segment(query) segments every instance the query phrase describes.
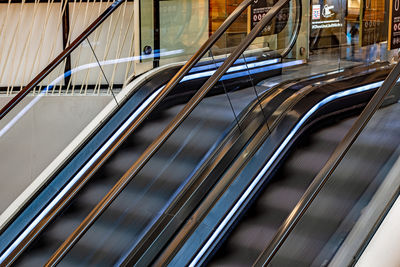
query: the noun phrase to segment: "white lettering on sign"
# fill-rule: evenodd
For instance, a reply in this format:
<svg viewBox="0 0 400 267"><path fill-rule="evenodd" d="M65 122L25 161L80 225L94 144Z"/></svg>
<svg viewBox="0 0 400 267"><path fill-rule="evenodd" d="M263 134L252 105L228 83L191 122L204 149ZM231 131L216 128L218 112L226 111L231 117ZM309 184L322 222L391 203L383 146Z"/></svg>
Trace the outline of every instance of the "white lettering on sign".
<svg viewBox="0 0 400 267"><path fill-rule="evenodd" d="M334 15L335 13L330 10L332 9L335 7L332 5L333 6L329 6L326 4L323 9L322 14L325 18L328 18Z"/></svg>
<svg viewBox="0 0 400 267"><path fill-rule="evenodd" d="M312 29L332 28L341 27L344 25L338 20L327 20L325 21L316 21L312 22Z"/></svg>

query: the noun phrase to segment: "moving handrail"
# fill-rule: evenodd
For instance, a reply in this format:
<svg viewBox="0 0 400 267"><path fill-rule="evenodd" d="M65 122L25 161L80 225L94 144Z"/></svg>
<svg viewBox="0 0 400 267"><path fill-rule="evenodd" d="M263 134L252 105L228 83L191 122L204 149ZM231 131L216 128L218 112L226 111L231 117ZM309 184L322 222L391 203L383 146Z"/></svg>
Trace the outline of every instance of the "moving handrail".
<svg viewBox="0 0 400 267"><path fill-rule="evenodd" d="M399 61L387 77L380 88L375 93L349 131L336 148L325 165L313 180L312 182L295 207L281 226L270 243L260 255L254 264L254 266L264 266L268 265L307 210L331 176L334 171L346 154L352 145L380 106L399 78L400 76L400 63Z"/></svg>
<svg viewBox="0 0 400 267"><path fill-rule="evenodd" d="M169 93L199 61L240 15L252 2L252 0L244 0L224 22L220 27L201 47L192 57L176 74L157 95L137 116L124 131L121 131L120 135L108 149L104 151L103 156L94 163L92 167L88 169L77 184L81 185L84 184L83 180L88 180L97 168L103 164L125 139L125 137L137 128ZM70 53L113 12L124 0L118 0L110 7L94 22L66 49L44 70L22 91L16 96L1 110L0 119L2 118L37 85ZM19 255L36 236L68 202L68 197L61 196L57 205L50 209L46 209L44 219L38 224L32 227L28 227L29 231L22 240L17 240L6 254L0 257L0 263L10 263L14 261L17 255ZM72 195L77 192L77 187L71 187L64 195Z"/></svg>
<svg viewBox="0 0 400 267"><path fill-rule="evenodd" d="M0 110L0 120L2 119L27 95L60 64L62 63L64 59L68 57L81 43L107 19L125 0L117 0L109 7L92 23L67 47L50 63L30 82L14 97Z"/></svg>
<svg viewBox="0 0 400 267"><path fill-rule="evenodd" d="M233 52L216 71L196 93L186 105L163 131L158 137L145 151L109 192L96 206L85 219L64 242L52 256L46 264L46 266L53 266L57 264L86 232L90 227L125 188L132 179L144 166L179 126L201 101L211 89L229 69L239 57L248 47L258 35L275 16L290 0L280 0L269 10L267 14L252 30ZM239 10L243 10L253 1L243 1L227 20L230 20L232 15L240 14ZM183 77L185 73L184 68L179 71L163 90L164 92L167 87L175 85L177 77ZM208 42L202 47L185 66L193 66L193 58L198 58L196 56L206 52L202 50ZM219 28L215 34L222 35L221 28ZM153 101L158 103L159 96ZM151 111L153 107L150 106L146 109ZM209 38L213 41L217 40L214 38Z"/></svg>

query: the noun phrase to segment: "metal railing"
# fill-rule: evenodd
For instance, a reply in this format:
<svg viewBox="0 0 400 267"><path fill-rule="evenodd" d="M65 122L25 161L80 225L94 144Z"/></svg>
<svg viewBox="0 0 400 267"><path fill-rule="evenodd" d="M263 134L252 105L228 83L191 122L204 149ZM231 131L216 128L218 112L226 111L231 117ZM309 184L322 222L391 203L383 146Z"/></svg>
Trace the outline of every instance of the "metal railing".
<svg viewBox="0 0 400 267"><path fill-rule="evenodd" d="M400 76L400 61L392 70L385 80L382 85L375 93L349 131L339 144L324 166L314 179L295 207L281 226L270 243L260 255L254 264L254 266L264 266L268 265L300 220L331 176L352 145L380 106L399 78Z"/></svg>
<svg viewBox="0 0 400 267"><path fill-rule="evenodd" d="M2 15L0 19L0 70L0 92L10 96L24 89L24 86L34 79L36 74L49 63L58 54L68 47L71 42L81 31L85 29L108 8L114 3L110 0L99 1L57 0L16 1L10 0L6 3L0 3L0 11ZM122 8L116 13L112 15L108 25L102 24L99 29L93 37L93 41L96 45L96 52L102 56L101 61L109 57L121 58L122 47L126 44L131 47L125 49L133 52L133 42L123 42L127 39L133 39L134 34L133 27L133 1L125 0ZM56 71L63 79L63 83L48 90L45 94L86 94L90 91L94 94L99 94L101 88L107 88L105 83L100 76L89 81L90 68L80 70L79 78L74 77L77 73L71 74L71 70L77 69L79 64L86 56L81 46L74 55L68 54L65 59ZM109 73L110 84L124 84L120 75L116 78L115 69ZM34 94L41 91L41 86L31 90ZM110 90L102 90L102 93L110 93ZM110 47L116 47L115 51L110 51ZM125 80L128 74L125 70ZM92 54L91 61L95 60Z"/></svg>
<svg viewBox="0 0 400 267"><path fill-rule="evenodd" d="M127 1L123 0L118 0L114 2L96 19L69 45L52 61L22 89L18 93L17 95L0 110L0 119L4 118L9 111L13 108L27 95L32 92L38 87L40 92L40 83L54 70L59 66L65 62L74 50L75 50L87 39L89 35L102 25L105 20L120 6ZM64 69L61 70L63 76L64 74ZM109 49L109 44L105 49ZM4 25L2 29L4 31Z"/></svg>
<svg viewBox="0 0 400 267"><path fill-rule="evenodd" d="M201 101L205 96L242 54L264 28L290 0L280 0L271 8L267 14L252 30L247 36L217 70L196 93L192 98L171 122L130 168L101 201L96 206L85 219L65 241L47 262L46 266L55 266L68 252L124 189L133 178L145 165L150 159L160 148L185 119ZM251 4L252 0L247 0L242 2L230 16L193 57L185 65L164 88L161 92L144 111L147 114L152 111L155 107L163 98L187 73L208 50L212 45L224 32L231 23ZM144 118L139 118L138 123L142 122ZM136 128L136 122L131 127Z"/></svg>

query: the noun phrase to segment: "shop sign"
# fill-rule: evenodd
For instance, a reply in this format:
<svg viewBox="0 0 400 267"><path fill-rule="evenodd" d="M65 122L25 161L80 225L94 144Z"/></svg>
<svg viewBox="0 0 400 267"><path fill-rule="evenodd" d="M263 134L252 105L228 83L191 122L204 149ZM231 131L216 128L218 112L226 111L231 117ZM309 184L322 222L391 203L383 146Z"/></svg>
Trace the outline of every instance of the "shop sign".
<svg viewBox="0 0 400 267"><path fill-rule="evenodd" d="M340 21L339 19L335 19L336 15L336 13L332 10L336 7L334 5L326 4L322 5L312 5L312 20L311 25L312 23L312 29L316 29L335 28L342 27L343 25Z"/></svg>
<svg viewBox="0 0 400 267"><path fill-rule="evenodd" d="M381 0L362 0L360 6L361 7L360 14L360 46L366 46L385 41L385 36L383 36L384 28L384 13L385 15L384 9L385 1Z"/></svg>
<svg viewBox="0 0 400 267"><path fill-rule="evenodd" d="M400 0L391 0L390 3L389 25L389 37L388 48L389 50L393 49L397 49L400 48Z"/></svg>
<svg viewBox="0 0 400 267"><path fill-rule="evenodd" d="M254 0L250 7L250 30L254 28L261 19L266 16L269 11L272 7L278 0ZM289 16L289 9L288 11L289 4L287 4L275 17L263 30L259 35L262 36L270 35L279 33L286 26Z"/></svg>

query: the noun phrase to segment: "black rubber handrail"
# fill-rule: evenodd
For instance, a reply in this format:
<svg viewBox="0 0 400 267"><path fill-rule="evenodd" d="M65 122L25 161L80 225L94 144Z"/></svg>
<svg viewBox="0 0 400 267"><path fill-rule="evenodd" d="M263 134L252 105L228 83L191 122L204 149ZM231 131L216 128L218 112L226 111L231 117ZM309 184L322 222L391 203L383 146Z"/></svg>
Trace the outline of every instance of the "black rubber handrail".
<svg viewBox="0 0 400 267"><path fill-rule="evenodd" d="M84 220L63 243L51 257L45 266L54 266L61 261L61 260L86 232L90 227L125 188L129 183L151 158L161 147L172 134L187 117L228 70L242 54L265 27L290 0L279 0L268 12L266 16L258 23L232 53L216 71L196 93L171 122L147 149L143 153L139 158L121 178L109 192L96 206ZM254 0L242 2L235 10L227 20L234 14L241 13L241 7L245 8ZM190 71L181 69L175 76L185 75L184 71ZM173 78L163 90L176 82ZM215 34L222 35L222 31L220 27ZM198 51L194 57L202 52ZM155 102L160 97L156 97ZM192 58L189 62L193 62ZM193 63L187 63L186 65Z"/></svg>
<svg viewBox="0 0 400 267"><path fill-rule="evenodd" d="M95 30L126 0L117 0L109 7L92 23L88 27L68 46L48 65L30 82L14 97L0 110L0 120L2 119L27 95L45 78L67 57Z"/></svg>
<svg viewBox="0 0 400 267"><path fill-rule="evenodd" d="M269 264L294 228L300 220L331 176L352 145L363 130L374 114L378 109L399 78L400 76L400 61L392 70L385 80L380 88L376 92L346 135L339 144L334 151L327 162L315 178L287 218L281 226L270 243L266 248L259 256L253 266L265 266Z"/></svg>

